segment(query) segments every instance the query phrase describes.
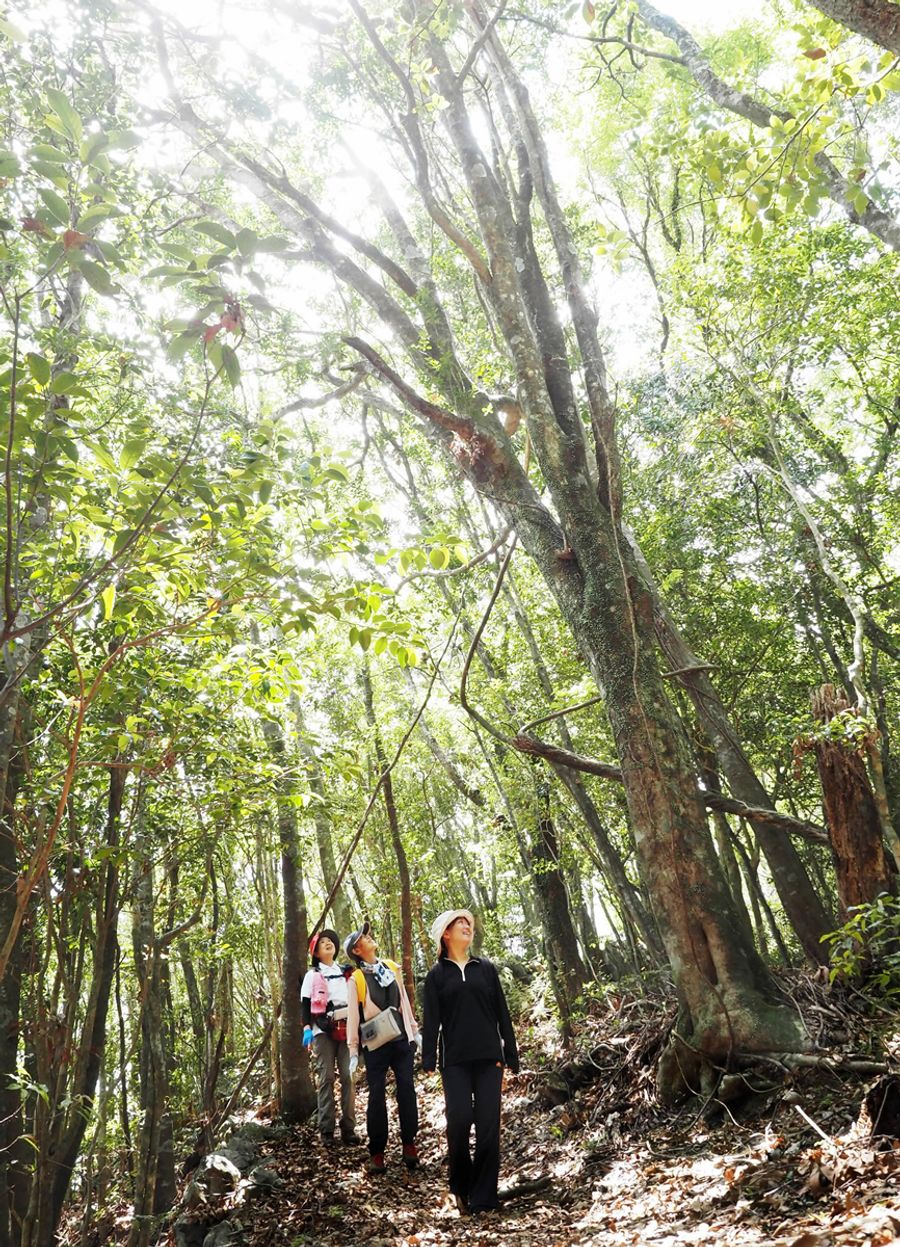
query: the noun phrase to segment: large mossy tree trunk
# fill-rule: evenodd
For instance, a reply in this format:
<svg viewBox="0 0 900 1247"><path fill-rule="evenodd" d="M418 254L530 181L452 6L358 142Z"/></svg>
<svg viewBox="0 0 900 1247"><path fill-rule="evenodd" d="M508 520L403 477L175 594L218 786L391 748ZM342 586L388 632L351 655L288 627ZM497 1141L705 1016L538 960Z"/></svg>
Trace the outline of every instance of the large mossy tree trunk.
<svg viewBox="0 0 900 1247"><path fill-rule="evenodd" d="M842 740L836 732L832 737L820 732L814 746L837 881L841 921L845 921L851 908L873 901L881 894L896 892L897 873L884 847L881 819L864 759L853 740ZM826 683L811 695L814 719L826 726L850 708L849 700L834 686Z"/></svg>
<svg viewBox="0 0 900 1247"><path fill-rule="evenodd" d="M618 754L643 878L649 890L680 998L680 1064L665 1061L660 1068L660 1090L668 1097L699 1088L704 1061L723 1062L732 1052L801 1047L807 1042L793 1009L779 998L771 977L737 922L732 900L713 847L687 738L658 668L652 600L641 580L620 524L621 493L614 407L608 394L593 312L584 294L577 253L551 180L544 142L525 91L496 36L486 33L498 87L504 92L522 169L517 216L505 195L499 173L487 167L459 84L442 45L433 37L427 42L447 104L446 119L479 221L490 264L494 308L518 374L519 394L533 444L560 523L551 527L506 504L523 542L542 571L606 699L606 707ZM568 371L566 344L531 235L530 186L535 188L564 279L574 333L580 349L593 435L594 464L588 458L574 376ZM497 461L488 449L470 445L471 473ZM508 458L495 496L509 500L516 492ZM695 1056L696 1078L686 1066L685 1053Z"/></svg>

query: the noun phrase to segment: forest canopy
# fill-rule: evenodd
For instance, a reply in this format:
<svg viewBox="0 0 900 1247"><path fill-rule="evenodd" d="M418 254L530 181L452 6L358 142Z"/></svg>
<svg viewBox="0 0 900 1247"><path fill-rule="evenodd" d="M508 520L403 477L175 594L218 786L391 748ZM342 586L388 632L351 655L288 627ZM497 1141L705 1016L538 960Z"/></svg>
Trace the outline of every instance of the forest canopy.
<svg viewBox="0 0 900 1247"><path fill-rule="evenodd" d="M434 957L427 931L436 913L466 905L517 998L571 1039L594 1004L624 982L674 999L677 1017L656 1072L663 1100L707 1095L734 1058L809 1052L813 1041L779 977L800 965L897 986L900 643L899 21L889 0L781 4L741 20L673 5L417 0L177 5L164 0L38 2L0 13L0 401L3 455L3 660L0 723L0 1147L0 1243L50 1247L70 1200L132 1202L131 1247L143 1247L175 1197L177 1165L243 1097L274 1101L288 1121L305 1119L314 1102L296 992L311 933L326 923L345 935L370 915L413 994Z"/></svg>

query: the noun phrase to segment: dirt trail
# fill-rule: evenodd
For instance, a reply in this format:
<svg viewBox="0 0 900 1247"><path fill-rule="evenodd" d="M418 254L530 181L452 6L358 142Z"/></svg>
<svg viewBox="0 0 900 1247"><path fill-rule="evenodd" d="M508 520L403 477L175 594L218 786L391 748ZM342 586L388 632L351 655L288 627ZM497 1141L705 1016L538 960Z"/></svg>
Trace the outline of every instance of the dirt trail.
<svg viewBox="0 0 900 1247"><path fill-rule="evenodd" d="M625 1114L589 1097L555 1114L535 1104L533 1077L513 1078L504 1099L502 1187L545 1175L553 1180L547 1189L509 1201L499 1213L483 1221L461 1218L447 1195L443 1147L443 1109L438 1080L417 1075L421 1116L421 1167L411 1175L402 1167L393 1121L386 1176L374 1177L364 1173L365 1148L323 1147L310 1123L266 1147L266 1163L277 1170L284 1185L233 1211L249 1247L420 1247L509 1243L529 1247L611 1247L634 1243L656 1247L716 1243L747 1247L776 1243L792 1247L869 1247L900 1240L900 1150L877 1153L863 1141L825 1142L797 1112L790 1094L761 1120L744 1127L730 1121L716 1129L653 1109L639 1136L620 1129ZM853 1122L861 1091L816 1087L803 1100L816 1110L829 1136L847 1130ZM359 1120L364 1123L365 1087L358 1091Z"/></svg>

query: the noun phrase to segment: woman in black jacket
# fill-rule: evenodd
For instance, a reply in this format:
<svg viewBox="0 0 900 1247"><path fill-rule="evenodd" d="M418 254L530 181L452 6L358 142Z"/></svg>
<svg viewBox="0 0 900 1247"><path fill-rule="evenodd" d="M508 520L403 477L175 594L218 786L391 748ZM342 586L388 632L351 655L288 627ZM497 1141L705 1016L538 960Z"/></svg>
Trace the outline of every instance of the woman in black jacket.
<svg viewBox="0 0 900 1247"><path fill-rule="evenodd" d="M445 1097L451 1192L461 1213L477 1214L496 1208L500 1158L500 1102L504 1066L516 1073L519 1067L516 1042L506 1001L496 968L488 959L468 955L474 932L474 918L469 910L452 910L438 916L431 930L439 958L425 980L422 1067L427 1072L440 1067ZM469 1148L472 1124L475 1128L474 1156Z"/></svg>

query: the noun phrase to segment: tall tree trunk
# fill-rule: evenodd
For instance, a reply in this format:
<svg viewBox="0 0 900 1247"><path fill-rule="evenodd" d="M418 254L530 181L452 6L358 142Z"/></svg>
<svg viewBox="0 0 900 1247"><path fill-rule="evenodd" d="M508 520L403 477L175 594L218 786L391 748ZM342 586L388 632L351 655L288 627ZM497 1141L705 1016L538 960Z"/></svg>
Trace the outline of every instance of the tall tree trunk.
<svg viewBox="0 0 900 1247"><path fill-rule="evenodd" d="M136 1146L134 1214L127 1247L147 1247L153 1236L157 1211L157 1180L164 1119L167 1110L169 1061L165 1046L159 939L157 935L155 915L156 895L153 862L154 847L147 831L142 802L137 815L138 828L134 849L135 870L132 891L132 943L136 973L140 989L139 1025L141 1040L138 1065L141 1114Z"/></svg>
<svg viewBox="0 0 900 1247"><path fill-rule="evenodd" d="M725 777L732 796L750 806L768 809L775 808L771 798L746 757L738 735L703 663L689 647L659 594L652 574L632 539L632 548L645 585L652 598L653 622L659 645L689 696L702 727L716 754L719 772ZM754 824L754 832L764 855L784 911L809 959L820 965L827 959L820 938L833 927L833 922L814 887L794 845L781 830Z"/></svg>
<svg viewBox="0 0 900 1247"><path fill-rule="evenodd" d="M288 1122L305 1121L316 1108L316 1095L311 1078L308 1050L302 1046L302 1017L299 988L307 968L308 918L301 865L300 842L295 805L290 801L292 784L287 772L287 761L282 727L271 719L263 722L263 731L270 752L281 772L275 784L278 831L280 849L283 905L282 1004L280 1019L280 1055L281 1113Z"/></svg>
<svg viewBox="0 0 900 1247"><path fill-rule="evenodd" d="M549 788L545 782L539 785L538 800L542 809L528 844L532 877L545 931L550 974L561 1009L563 1023L568 1027L576 1000L582 994L589 976L580 955L560 858L557 833L549 811Z"/></svg>
<svg viewBox="0 0 900 1247"><path fill-rule="evenodd" d="M740 869L733 844L731 830L726 815L721 811L713 811L712 818L717 848L738 917L744 928L746 936L752 941L753 929L743 894ZM716 756L700 725L695 734L695 744L698 756L701 777L707 790L721 794L721 785L716 765ZM764 953L765 945L759 950Z"/></svg>
<svg viewBox="0 0 900 1247"><path fill-rule="evenodd" d="M307 764L307 783L316 800L312 808L314 825L326 892L330 890L337 873L334 850L332 824L328 814L328 800L320 761L306 735L300 698L293 698L291 704L296 718L299 748ZM337 888L332 904L332 911L336 930L342 936L348 935L353 928L352 912L343 884Z"/></svg>
<svg viewBox="0 0 900 1247"><path fill-rule="evenodd" d="M568 791L592 835L603 863L608 879L622 906L627 910L642 938L652 959L658 961L663 958L663 950L658 931L639 894L628 879L620 858L612 844L607 830L586 785L584 777L567 767L551 764L553 769ZM509 576L504 588L514 614L518 630L525 640L548 705L552 705L555 699L555 690L525 609L513 580ZM565 716L556 721L563 747L574 753L574 746Z"/></svg>
<svg viewBox="0 0 900 1247"><path fill-rule="evenodd" d="M415 982L413 968L413 930L410 875L408 861L401 835L393 787L393 775L388 771L381 786L393 849L396 858L400 892L401 938L401 959L403 979L410 999L415 999ZM377 718L375 713L370 669L366 660L362 670L362 677L366 718L372 732L375 761L378 775L384 773L387 765Z"/></svg>
<svg viewBox="0 0 900 1247"><path fill-rule="evenodd" d="M875 693L874 712L881 739L880 743L881 767L884 776L885 796L888 808L888 817L894 830L894 843L892 847L896 858L897 854L896 840L900 826L900 759L897 754L893 737L893 728L889 721L884 684L881 679L877 651L873 655L871 667L871 682Z"/></svg>
<svg viewBox="0 0 900 1247"><path fill-rule="evenodd" d="M120 909L119 869L117 852L120 842L121 814L127 775L125 766L114 765L109 768L109 783L105 847L109 850L100 875L93 938L93 963L87 1006L70 1086L68 1110L56 1116L51 1147L52 1172L39 1193L38 1213L31 1240L35 1247L53 1247L72 1175L78 1158L94 1101L105 1050L108 1015L118 947L116 933Z"/></svg>
<svg viewBox="0 0 900 1247"><path fill-rule="evenodd" d="M646 908L638 890L629 880L620 856L612 843L608 830L602 820L596 806L587 791L584 778L569 768L552 764L552 768L562 781L582 815L596 847L608 883L619 903L628 913L653 961L660 961L664 954L658 930L652 916Z"/></svg>
<svg viewBox="0 0 900 1247"><path fill-rule="evenodd" d="M14 1219L23 1215L27 1202L30 1149L26 1142L21 1098L14 1081L18 1064L23 961L23 949L21 941L13 951L6 974L0 983L0 1156L6 1159L0 1165L0 1247L15 1247ZM17 879L19 874L15 821L16 798L23 773L22 743L16 741L18 701L15 697L0 708L0 856L0 934L9 929L15 912Z"/></svg>
<svg viewBox="0 0 900 1247"><path fill-rule="evenodd" d="M896 891L897 874L883 844L881 821L864 760L854 742L820 735L814 744L837 880L841 920L845 922L850 908L873 901L881 893ZM846 697L832 685L826 684L814 692L811 698L814 718L822 724L828 724L850 707Z"/></svg>
<svg viewBox="0 0 900 1247"><path fill-rule="evenodd" d="M267 1003L273 1015L278 1005L281 993L280 945L277 936L281 923L281 909L278 897L278 888L272 861L263 836L257 828L255 852L256 865L254 882L259 891L261 909L264 916L263 929L264 933L265 965L268 990ZM271 1030L269 1048L272 1097L279 1103L281 1098L279 1044L278 1028L273 1026Z"/></svg>

